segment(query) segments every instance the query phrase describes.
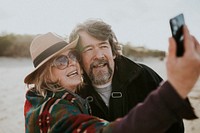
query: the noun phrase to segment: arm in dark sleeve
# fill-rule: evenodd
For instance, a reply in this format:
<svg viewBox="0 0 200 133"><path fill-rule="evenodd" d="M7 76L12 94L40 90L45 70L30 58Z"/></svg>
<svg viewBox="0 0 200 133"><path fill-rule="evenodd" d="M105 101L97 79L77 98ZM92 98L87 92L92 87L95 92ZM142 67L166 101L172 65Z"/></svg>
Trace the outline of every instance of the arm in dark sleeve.
<svg viewBox="0 0 200 133"><path fill-rule="evenodd" d="M187 101L182 99L173 88L170 84L170 83L166 81L166 82L159 87L159 88L154 91L146 98L144 102L139 104L129 112L130 113L123 118L115 125L114 132L119 133L123 132L124 133L132 132L133 133L147 133L165 132L170 126L172 124L177 121L177 118L193 119L197 118L191 106Z"/></svg>
<svg viewBox="0 0 200 133"><path fill-rule="evenodd" d="M151 133L164 132L168 129L170 125L177 121L177 118L195 119L196 117L192 108L186 101L180 98L180 97L168 82L165 82L162 86L154 91L148 96L144 102L139 104L134 108L124 117L115 121L111 122L110 123L106 121L93 116L85 115L87 114L76 113L75 109L70 113L65 113L63 117L58 121L54 125L51 129L51 132L64 132L68 133L73 132L83 132L94 133L98 132L105 133L112 133L110 132L117 133ZM58 112L55 114L58 115Z"/></svg>

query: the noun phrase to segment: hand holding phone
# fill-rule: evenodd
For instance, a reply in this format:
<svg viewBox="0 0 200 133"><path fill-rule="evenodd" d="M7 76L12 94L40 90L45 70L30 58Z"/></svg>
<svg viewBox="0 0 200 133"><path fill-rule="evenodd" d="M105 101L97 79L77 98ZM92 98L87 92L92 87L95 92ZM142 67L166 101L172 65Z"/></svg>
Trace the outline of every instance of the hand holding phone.
<svg viewBox="0 0 200 133"><path fill-rule="evenodd" d="M175 17L170 19L170 24L172 35L173 36L175 40L177 45L177 49L176 54L178 57L182 56L184 52L184 43L183 45L184 41L183 43L184 38L183 33L183 26L185 23L183 14L180 14Z"/></svg>

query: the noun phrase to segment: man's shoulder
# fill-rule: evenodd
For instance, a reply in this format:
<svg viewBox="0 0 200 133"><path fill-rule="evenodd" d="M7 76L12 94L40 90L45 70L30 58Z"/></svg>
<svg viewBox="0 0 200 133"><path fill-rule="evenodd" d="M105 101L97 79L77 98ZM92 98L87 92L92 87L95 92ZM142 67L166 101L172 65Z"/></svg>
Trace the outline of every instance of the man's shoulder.
<svg viewBox="0 0 200 133"><path fill-rule="evenodd" d="M127 57L123 56L120 56L116 58L115 61L117 67L120 67L120 69L123 68L127 68L124 70L132 70L139 71L148 69L146 70L150 71L154 71L153 69L143 63L139 62L136 62Z"/></svg>
<svg viewBox="0 0 200 133"><path fill-rule="evenodd" d="M120 65L128 67L127 66L133 67L131 66L140 67L142 66L138 65L140 64L134 61L129 58L122 55L117 57L116 56L115 61L116 65L119 66Z"/></svg>
<svg viewBox="0 0 200 133"><path fill-rule="evenodd" d="M147 77L155 79L155 78L159 81L163 80L162 79L156 71L155 71L150 67L143 63L136 62L124 56L121 56L117 58L115 62L116 64L117 73L123 77L129 77L129 78L134 75L134 77L138 77L139 75L143 75L142 78L143 76Z"/></svg>

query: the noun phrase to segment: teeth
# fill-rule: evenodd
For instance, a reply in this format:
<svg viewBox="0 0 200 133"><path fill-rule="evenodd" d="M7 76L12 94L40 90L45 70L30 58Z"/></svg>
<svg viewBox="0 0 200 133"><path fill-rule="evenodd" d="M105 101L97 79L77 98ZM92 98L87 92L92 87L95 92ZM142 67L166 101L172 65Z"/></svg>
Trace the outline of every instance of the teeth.
<svg viewBox="0 0 200 133"><path fill-rule="evenodd" d="M93 67L104 67L106 65L104 64L99 64L95 66Z"/></svg>
<svg viewBox="0 0 200 133"><path fill-rule="evenodd" d="M71 72L67 75L68 77L73 76L78 75L78 74L77 70Z"/></svg>
<svg viewBox="0 0 200 133"><path fill-rule="evenodd" d="M99 64L98 67L100 67L104 66L104 64Z"/></svg>

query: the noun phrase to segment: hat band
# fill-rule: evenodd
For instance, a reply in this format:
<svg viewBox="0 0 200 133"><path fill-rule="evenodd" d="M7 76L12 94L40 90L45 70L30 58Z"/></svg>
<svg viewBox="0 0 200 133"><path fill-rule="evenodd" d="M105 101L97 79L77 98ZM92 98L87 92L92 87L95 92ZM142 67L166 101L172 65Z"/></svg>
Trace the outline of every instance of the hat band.
<svg viewBox="0 0 200 133"><path fill-rule="evenodd" d="M35 58L33 62L35 68L44 60L51 55L63 48L67 45L67 42L63 41L61 42L59 42L53 45L44 51Z"/></svg>

